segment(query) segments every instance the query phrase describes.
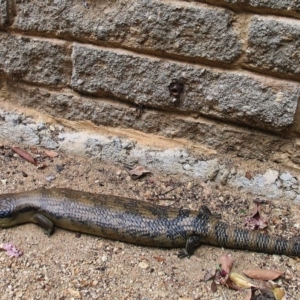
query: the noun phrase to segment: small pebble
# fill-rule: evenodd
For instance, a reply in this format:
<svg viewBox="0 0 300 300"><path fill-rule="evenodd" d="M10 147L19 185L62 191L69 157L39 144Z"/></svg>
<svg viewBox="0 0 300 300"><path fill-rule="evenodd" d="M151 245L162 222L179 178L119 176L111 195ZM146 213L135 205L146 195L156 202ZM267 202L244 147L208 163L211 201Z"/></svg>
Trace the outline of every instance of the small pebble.
<svg viewBox="0 0 300 300"><path fill-rule="evenodd" d="M138 266L143 269L147 269L149 266L149 264L147 262L143 261L141 262L140 262Z"/></svg>
<svg viewBox="0 0 300 300"><path fill-rule="evenodd" d="M46 178L47 181L52 181L56 179L56 177L52 175L48 176Z"/></svg>
<svg viewBox="0 0 300 300"><path fill-rule="evenodd" d="M99 281L98 280L94 280L92 283L93 287L94 286L98 285Z"/></svg>
<svg viewBox="0 0 300 300"><path fill-rule="evenodd" d="M107 261L107 256L105 255L103 255L101 259L103 262Z"/></svg>

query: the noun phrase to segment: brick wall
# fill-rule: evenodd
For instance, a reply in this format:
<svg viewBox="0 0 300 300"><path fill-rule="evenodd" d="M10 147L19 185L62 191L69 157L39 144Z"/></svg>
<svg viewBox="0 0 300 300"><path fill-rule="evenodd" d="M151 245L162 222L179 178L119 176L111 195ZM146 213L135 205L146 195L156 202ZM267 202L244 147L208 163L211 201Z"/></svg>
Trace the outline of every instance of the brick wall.
<svg viewBox="0 0 300 300"><path fill-rule="evenodd" d="M212 148L219 153L230 152L239 156L283 162L298 168L300 122L297 110L300 92L300 5L295 1L266 0L262 1L250 0L165 1L146 0L86 1L76 0L29 1L1 0L0 27L0 89L5 90L10 101L45 112L54 116L71 120L86 120L101 125L135 129L174 138L185 138Z"/></svg>

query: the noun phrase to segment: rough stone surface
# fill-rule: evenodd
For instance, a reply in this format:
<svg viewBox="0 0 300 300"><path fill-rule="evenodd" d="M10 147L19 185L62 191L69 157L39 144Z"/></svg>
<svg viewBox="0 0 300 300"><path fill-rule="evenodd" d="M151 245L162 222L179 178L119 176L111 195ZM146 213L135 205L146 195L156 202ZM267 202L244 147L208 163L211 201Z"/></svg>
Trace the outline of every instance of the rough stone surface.
<svg viewBox="0 0 300 300"><path fill-rule="evenodd" d="M283 191L274 184L269 184L268 186L266 179L263 175L259 174L252 178L253 179L248 179L248 178L242 175L236 177L235 179L235 183L234 185L238 188L252 193L252 192L259 196L263 196L265 197L267 193L269 199L274 199L279 198L283 196Z"/></svg>
<svg viewBox="0 0 300 300"><path fill-rule="evenodd" d="M70 1L37 1L20 3L18 7L18 15L14 24L14 28L31 32L39 32L46 35L53 34L61 37L70 36L74 39L98 43L115 43L126 47L150 51L162 51L166 53L227 63L233 62L241 53L242 47L240 39L232 26L232 14L227 10L220 8L206 6L199 4L186 3L182 1L174 3L150 0L128 1L121 0L115 1L95 1L88 10L83 9L82 0L74 0Z"/></svg>
<svg viewBox="0 0 300 300"><path fill-rule="evenodd" d="M78 151L82 151L81 154L92 158L98 158L104 161L110 161L134 165L138 164L152 167L161 172L171 175L183 174L189 176L219 183L223 183L223 172L219 172L220 169L218 159L204 160L198 160L190 153L185 150L180 148L161 150L160 149L146 148L128 140L116 137L106 137L97 135L88 137L84 133L66 134L62 133L59 137L61 139L60 148L66 151L78 154ZM271 199L287 198L290 200L296 200L299 181L289 173L282 174L289 174L289 178L284 178L277 182L281 184L270 183L264 175L258 174L249 179L244 175L246 171L240 170L240 172L234 176L230 176L226 183L233 187L258 196L262 196ZM291 186L293 186L293 191L291 191Z"/></svg>
<svg viewBox="0 0 300 300"><path fill-rule="evenodd" d="M222 0L222 2L243 5L243 6L248 5L255 8L266 8L270 9L288 11L292 11L299 12L300 10L300 3L298 0L294 1L288 0Z"/></svg>
<svg viewBox="0 0 300 300"><path fill-rule="evenodd" d="M300 44L300 21L285 19L276 19L272 17L268 17L254 16L251 20L251 24L249 30L249 34L246 62L250 66L256 68L263 69L286 74L290 74L300 76L300 54L299 50Z"/></svg>
<svg viewBox="0 0 300 300"><path fill-rule="evenodd" d="M0 4L0 27L4 26L7 18L6 7L6 1L1 1Z"/></svg>
<svg viewBox="0 0 300 300"><path fill-rule="evenodd" d="M23 143L28 145L35 146L39 145L50 149L54 149L58 147L57 142L51 137L51 133L42 122L37 124L36 121L29 117L24 114L19 114L12 112L7 112L0 109L0 138L4 140L10 139L8 140L15 143Z"/></svg>
<svg viewBox="0 0 300 300"><path fill-rule="evenodd" d="M237 172L229 171L219 158L210 159L204 156L201 158L195 153L186 149L181 145L166 148L149 145L148 146L131 139L114 135L97 134L86 131L77 132L71 131L61 125L53 124L37 123L35 119L21 114L0 110L0 140L5 140L9 138L12 142L21 143L31 146L41 146L52 149L59 149L66 152L107 162L112 162L130 166L137 165L143 165L164 174L173 175L185 175L191 178L199 178L209 182L215 182L218 184L225 184L246 192L256 195L263 196L269 199L282 198L287 197L288 199L298 201L300 191L299 188L299 180L289 172L279 172L275 170L271 170L263 171L263 167L261 167L264 174L258 174L249 179L245 174L245 170L240 165ZM224 173L227 173L225 182L224 179ZM54 177L46 177L51 181ZM54 129L55 135L51 129Z"/></svg>
<svg viewBox="0 0 300 300"><path fill-rule="evenodd" d="M201 118L185 117L178 114L169 113L135 107L131 105L122 104L102 98L103 99L95 99L84 96L77 95L70 92L51 92L43 88L36 88L25 85L12 86L8 83L9 94L7 98L21 105L37 109L53 116L75 121L92 121L95 125L104 126L130 128L138 130L147 133L156 134L170 138L183 138L197 143L198 147L203 147L203 151L223 153L228 153L249 159L272 159L274 152L278 151L287 141L273 134L263 134L259 132L245 130L233 125L225 125L220 122L211 121Z"/></svg>
<svg viewBox="0 0 300 300"><path fill-rule="evenodd" d="M243 1L245 0L241 0L238 2L245 2L252 6L257 7L265 7L275 9L292 10L296 11L300 11L300 4L299 0L289 1L291 0L249 0ZM237 0L232 0L233 2ZM224 0L227 1L229 0Z"/></svg>
<svg viewBox="0 0 300 300"><path fill-rule="evenodd" d="M0 71L10 75L12 78L33 83L58 86L68 84L71 76L71 65L70 54L65 42L44 40L12 35L3 33L0 33Z"/></svg>
<svg viewBox="0 0 300 300"><path fill-rule="evenodd" d="M117 52L99 48L93 48L75 44L73 50L72 59L74 64L71 86L79 92L102 96L107 95L148 107L154 107L168 110L172 109L187 112L196 112L206 116L215 117L232 122L236 122L277 131L284 129L293 122L299 96L300 86L292 83L277 81L273 80L268 82L262 78L238 72L222 72L190 65L170 62L138 56L128 52ZM169 86L174 79L185 84L182 94L178 100L169 94Z"/></svg>
<svg viewBox="0 0 300 300"><path fill-rule="evenodd" d="M199 2L208 2L213 4L217 3L219 5L223 5L224 3L228 3L233 5L233 7L237 7L244 10L252 10L260 12L264 11L269 11L270 9L273 13L286 15L286 14L295 15L296 17L300 17L299 13L300 11L300 2L297 0L293 1L289 0L211 0L201 1Z"/></svg>
<svg viewBox="0 0 300 300"><path fill-rule="evenodd" d="M264 177L265 177L265 181L269 184L271 184L275 183L278 178L279 174L279 172L275 170L269 169L265 172Z"/></svg>

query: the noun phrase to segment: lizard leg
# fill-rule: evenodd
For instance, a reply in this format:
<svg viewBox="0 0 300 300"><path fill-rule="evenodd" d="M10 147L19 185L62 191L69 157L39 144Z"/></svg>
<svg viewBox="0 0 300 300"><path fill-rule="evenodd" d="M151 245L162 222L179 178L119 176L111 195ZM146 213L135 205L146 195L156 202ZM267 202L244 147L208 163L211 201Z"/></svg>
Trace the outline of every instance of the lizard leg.
<svg viewBox="0 0 300 300"><path fill-rule="evenodd" d="M192 236L187 239L185 248L180 250L178 254L178 257L181 259L187 257L189 257L194 254L195 249L201 244L201 240L200 236L199 236L193 235L195 236Z"/></svg>
<svg viewBox="0 0 300 300"><path fill-rule="evenodd" d="M37 213L33 215L31 219L32 219L33 222L39 224L45 231L45 235L46 233L49 237L53 232L54 230L54 226L52 222L52 221L43 215L39 213Z"/></svg>

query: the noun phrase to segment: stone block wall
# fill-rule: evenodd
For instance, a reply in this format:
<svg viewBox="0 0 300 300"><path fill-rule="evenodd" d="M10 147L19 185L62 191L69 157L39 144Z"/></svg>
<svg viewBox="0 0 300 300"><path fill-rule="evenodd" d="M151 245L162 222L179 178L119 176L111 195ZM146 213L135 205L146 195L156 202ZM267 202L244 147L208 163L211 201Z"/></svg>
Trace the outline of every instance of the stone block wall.
<svg viewBox="0 0 300 300"><path fill-rule="evenodd" d="M30 1L3 0L0 4L0 101L35 109L58 118L74 121L91 121L96 125L132 129L171 138L183 138L209 149L217 155L228 154L235 156L283 163L298 169L300 160L300 122L298 105L300 94L300 5L299 1L273 0L209 0L205 1L131 0L100 1L96 0L60 0Z"/></svg>

